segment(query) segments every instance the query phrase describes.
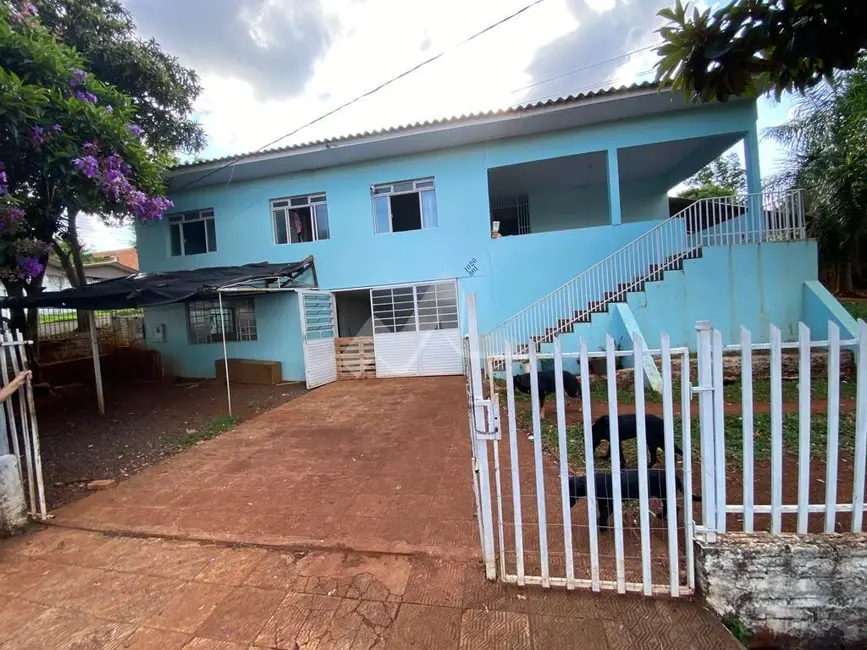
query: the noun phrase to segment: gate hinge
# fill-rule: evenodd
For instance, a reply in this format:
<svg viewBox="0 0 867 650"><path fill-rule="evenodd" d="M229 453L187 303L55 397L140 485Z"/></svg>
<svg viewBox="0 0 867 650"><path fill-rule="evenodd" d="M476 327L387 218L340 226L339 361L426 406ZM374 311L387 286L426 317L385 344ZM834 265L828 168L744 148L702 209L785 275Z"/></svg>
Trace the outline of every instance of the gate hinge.
<svg viewBox="0 0 867 650"><path fill-rule="evenodd" d="M490 440L497 441L501 439L499 420L499 407L498 400L482 399L475 399L473 403L475 407L481 407L487 411L487 425L490 430L480 430L474 427L474 432L477 440Z"/></svg>

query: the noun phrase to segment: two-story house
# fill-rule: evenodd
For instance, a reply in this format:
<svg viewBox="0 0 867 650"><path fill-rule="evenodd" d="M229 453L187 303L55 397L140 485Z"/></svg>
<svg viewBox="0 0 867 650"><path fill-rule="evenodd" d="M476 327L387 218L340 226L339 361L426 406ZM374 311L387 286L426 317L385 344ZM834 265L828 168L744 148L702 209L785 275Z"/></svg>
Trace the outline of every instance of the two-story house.
<svg viewBox="0 0 867 650"><path fill-rule="evenodd" d="M279 292L238 297L226 294L221 312L216 301L196 301L145 310L146 333L159 329L161 341L148 344L160 350L167 371L186 376L214 376L214 360L222 358L221 327L226 329L229 357L281 361L284 380L302 380L314 371L331 380L336 338L371 337L376 376L462 373L462 332L466 331L465 295L477 295L479 330L516 344L549 344L553 335L582 336L595 348L623 327L610 305L625 304L650 345L666 330L676 345L693 345L695 320L709 319L730 338L737 337L740 324L765 333L770 322L794 332L804 306L804 282L817 279L817 247L806 238L798 195L761 193L755 100L705 105L688 104L681 95L642 84L464 116L182 165L171 171L170 193L176 208L162 221L137 226L141 271L169 271L262 262L291 263L313 255L318 293ZM742 142L750 196L698 203L672 215L668 191L738 142Z"/></svg>

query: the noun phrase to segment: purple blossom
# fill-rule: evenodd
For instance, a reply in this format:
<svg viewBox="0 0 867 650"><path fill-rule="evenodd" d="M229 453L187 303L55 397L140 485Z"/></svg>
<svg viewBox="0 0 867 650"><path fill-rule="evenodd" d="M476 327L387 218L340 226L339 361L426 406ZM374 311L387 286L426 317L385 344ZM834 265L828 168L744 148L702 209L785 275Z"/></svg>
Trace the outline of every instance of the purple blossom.
<svg viewBox="0 0 867 650"><path fill-rule="evenodd" d="M118 201L122 195L126 195L132 188L126 177L118 169L106 169L103 174L101 187L104 194L108 197Z"/></svg>
<svg viewBox="0 0 867 650"><path fill-rule="evenodd" d="M95 178L99 173L99 165L97 159L92 155L86 155L79 158L73 159L73 165L77 167L87 178Z"/></svg>
<svg viewBox="0 0 867 650"><path fill-rule="evenodd" d="M113 111L113 107L110 105L106 105L103 110L103 113L106 114L111 114Z"/></svg>
<svg viewBox="0 0 867 650"><path fill-rule="evenodd" d="M37 12L36 8L33 4L24 2L21 6L22 10L27 14L31 16L36 16Z"/></svg>
<svg viewBox="0 0 867 650"><path fill-rule="evenodd" d="M44 266L36 259L32 257L19 257L17 260L18 272L19 278L24 279L35 277L42 273Z"/></svg>
<svg viewBox="0 0 867 650"><path fill-rule="evenodd" d="M30 138L30 142L35 148L39 148L39 147L50 139L50 135L46 134L44 128L40 126L35 126L32 130Z"/></svg>
<svg viewBox="0 0 867 650"><path fill-rule="evenodd" d="M128 124L127 128L132 134L138 137L142 136L143 132L142 128L136 124Z"/></svg>
<svg viewBox="0 0 867 650"><path fill-rule="evenodd" d="M88 156L96 156L99 152L99 147L95 143L91 142L85 142L82 149L83 153Z"/></svg>
<svg viewBox="0 0 867 650"><path fill-rule="evenodd" d="M98 100L95 95L87 91L76 91L74 95L76 98L87 103L95 104Z"/></svg>
<svg viewBox="0 0 867 650"><path fill-rule="evenodd" d="M52 129L51 129L53 132L58 133L62 131L62 128L60 124L54 124L52 125Z"/></svg>
<svg viewBox="0 0 867 650"><path fill-rule="evenodd" d="M140 216L141 219L155 221L161 219L166 211L173 206L173 201L157 195L146 200L143 206Z"/></svg>
<svg viewBox="0 0 867 650"><path fill-rule="evenodd" d="M4 231L10 229L14 229L24 217L24 210L17 206L12 205L0 208L0 231Z"/></svg>
<svg viewBox="0 0 867 650"><path fill-rule="evenodd" d="M7 174L3 167L3 163L0 161L0 196L5 195L8 191L8 179Z"/></svg>
<svg viewBox="0 0 867 650"><path fill-rule="evenodd" d="M75 88L84 84L87 76L86 72L80 69L74 69L73 72L73 77L69 81L70 87Z"/></svg>

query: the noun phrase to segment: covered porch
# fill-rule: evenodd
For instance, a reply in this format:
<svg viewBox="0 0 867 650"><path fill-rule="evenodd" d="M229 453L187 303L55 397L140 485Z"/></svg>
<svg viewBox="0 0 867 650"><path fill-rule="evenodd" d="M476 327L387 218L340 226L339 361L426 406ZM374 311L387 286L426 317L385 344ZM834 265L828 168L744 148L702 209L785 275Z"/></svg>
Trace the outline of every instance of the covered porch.
<svg viewBox="0 0 867 650"><path fill-rule="evenodd" d="M684 209L684 200L671 200L668 193L733 146L742 145L749 193L761 192L757 134L754 130L663 141L631 146L613 147L569 155L489 168L487 173L492 238L532 235L542 233L647 222L648 228Z"/></svg>

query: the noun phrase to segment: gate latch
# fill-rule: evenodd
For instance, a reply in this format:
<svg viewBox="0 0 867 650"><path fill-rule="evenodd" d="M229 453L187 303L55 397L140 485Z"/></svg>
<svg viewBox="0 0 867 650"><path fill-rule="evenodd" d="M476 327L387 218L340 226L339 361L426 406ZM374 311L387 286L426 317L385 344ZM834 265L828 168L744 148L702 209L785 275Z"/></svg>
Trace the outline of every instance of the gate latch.
<svg viewBox="0 0 867 650"><path fill-rule="evenodd" d="M501 439L499 416L499 406L497 398L493 400L487 399L478 399L474 400L474 406L483 408L486 412L486 430L480 430L475 427L475 435L478 440L492 440L496 441Z"/></svg>

